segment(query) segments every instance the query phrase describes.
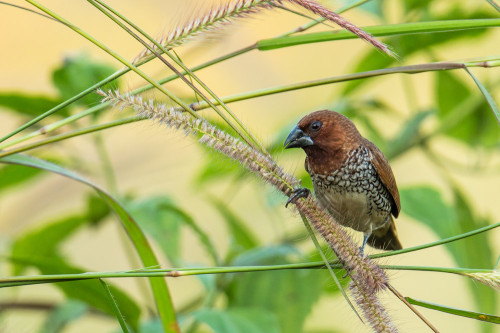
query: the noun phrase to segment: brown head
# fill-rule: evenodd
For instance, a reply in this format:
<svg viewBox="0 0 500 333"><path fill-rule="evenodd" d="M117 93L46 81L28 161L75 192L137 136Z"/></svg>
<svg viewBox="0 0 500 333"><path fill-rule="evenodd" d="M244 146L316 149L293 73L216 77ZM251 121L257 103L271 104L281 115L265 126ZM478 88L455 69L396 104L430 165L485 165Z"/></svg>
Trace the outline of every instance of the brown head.
<svg viewBox="0 0 500 333"><path fill-rule="evenodd" d="M312 172L323 174L328 173L341 165L345 158L348 151L355 149L360 145L363 139L353 123L346 117L336 112L324 110L311 113L300 120L296 127L292 129L284 144L284 148L303 148L307 155L309 162L309 166L313 168Z"/></svg>

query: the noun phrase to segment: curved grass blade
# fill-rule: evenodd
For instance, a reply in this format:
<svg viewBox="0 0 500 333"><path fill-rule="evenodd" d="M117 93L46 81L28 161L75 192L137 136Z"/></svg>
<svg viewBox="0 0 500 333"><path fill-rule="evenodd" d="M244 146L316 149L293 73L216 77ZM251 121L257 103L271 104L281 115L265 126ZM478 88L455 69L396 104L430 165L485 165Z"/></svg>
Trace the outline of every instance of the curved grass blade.
<svg viewBox="0 0 500 333"><path fill-rule="evenodd" d="M470 70L466 67L465 66L465 70L472 78L484 96L486 100L493 112L496 118L498 123L500 124L500 111L492 96L491 95L485 87Z"/></svg>
<svg viewBox="0 0 500 333"><path fill-rule="evenodd" d="M455 315L474 319L482 321L491 323L500 324L500 317L493 315L464 310L450 307L422 301L410 298L411 297L404 297L411 305L416 305L430 309L439 311Z"/></svg>
<svg viewBox="0 0 500 333"><path fill-rule="evenodd" d="M51 163L47 161L24 155L10 155L0 159L0 163L17 164L40 169L61 175L68 178L78 181L95 189L102 198L118 216L121 222L132 242L141 260L145 267L160 265L146 237L130 215L118 201L98 186L78 175L60 166ZM165 332L179 332L175 313L169 291L165 281L161 279L150 278L150 283L155 299L159 315L163 323Z"/></svg>
<svg viewBox="0 0 500 333"><path fill-rule="evenodd" d="M123 332L127 333L131 332L128 327L125 321L125 319L120 311L120 310L116 301L113 296L109 287L105 281L101 279L99 279L110 301L110 303L121 327Z"/></svg>

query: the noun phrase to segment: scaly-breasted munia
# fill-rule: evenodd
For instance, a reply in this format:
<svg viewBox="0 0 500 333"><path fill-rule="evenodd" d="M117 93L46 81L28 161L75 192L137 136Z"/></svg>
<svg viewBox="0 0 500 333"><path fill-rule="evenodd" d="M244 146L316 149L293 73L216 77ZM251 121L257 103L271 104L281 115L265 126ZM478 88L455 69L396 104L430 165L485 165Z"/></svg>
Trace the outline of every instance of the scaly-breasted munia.
<svg viewBox="0 0 500 333"><path fill-rule="evenodd" d="M305 167L312 179L315 194L321 206L327 210L340 224L365 233L361 250L362 254L366 244L378 249L391 250L401 249L402 246L398 238L393 217L398 217L401 208L398 188L391 168L385 156L373 143L361 136L354 124L346 117L336 112L324 110L311 113L300 120L297 126L292 129L284 144L285 148L302 148L306 154ZM297 189L288 202L293 202L297 197L306 195L310 192L306 189Z"/></svg>

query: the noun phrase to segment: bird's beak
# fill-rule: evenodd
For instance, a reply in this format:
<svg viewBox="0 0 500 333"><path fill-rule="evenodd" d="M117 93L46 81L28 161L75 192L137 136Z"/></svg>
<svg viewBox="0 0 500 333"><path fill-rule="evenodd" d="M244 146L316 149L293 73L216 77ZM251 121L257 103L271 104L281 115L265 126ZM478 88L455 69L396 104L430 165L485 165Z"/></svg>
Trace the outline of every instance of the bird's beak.
<svg viewBox="0 0 500 333"><path fill-rule="evenodd" d="M304 148L302 147L313 145L314 143L310 136L309 136L305 133L297 126L295 126L290 133L284 143L284 147L285 149L292 148Z"/></svg>

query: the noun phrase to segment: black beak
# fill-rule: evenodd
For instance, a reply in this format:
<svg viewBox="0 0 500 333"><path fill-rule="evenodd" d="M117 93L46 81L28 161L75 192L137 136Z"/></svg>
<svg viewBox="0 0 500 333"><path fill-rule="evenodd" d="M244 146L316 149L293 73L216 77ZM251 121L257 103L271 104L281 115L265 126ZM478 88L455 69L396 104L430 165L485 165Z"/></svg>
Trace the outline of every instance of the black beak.
<svg viewBox="0 0 500 333"><path fill-rule="evenodd" d="M284 143L284 147L285 149L292 148L302 148L306 146L309 146L314 144L313 140L297 126L295 126L290 133Z"/></svg>

